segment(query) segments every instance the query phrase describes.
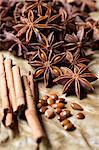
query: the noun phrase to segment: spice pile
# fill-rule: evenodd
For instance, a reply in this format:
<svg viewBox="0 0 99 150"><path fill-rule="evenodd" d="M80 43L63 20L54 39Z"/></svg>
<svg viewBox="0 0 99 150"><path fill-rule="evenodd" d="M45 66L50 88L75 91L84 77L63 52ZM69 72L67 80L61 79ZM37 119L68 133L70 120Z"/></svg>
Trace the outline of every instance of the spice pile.
<svg viewBox="0 0 99 150"><path fill-rule="evenodd" d="M94 88L92 87L91 82L97 79L95 75L89 71L88 64L92 59L88 59L88 56L93 53L92 50L98 47L99 35L99 22L92 19L88 14L93 11L97 11L96 2L93 0L88 1L84 0L72 0L65 2L65 0L38 0L18 2L19 1L12 1L1 1L0 8L0 16L1 20L0 31L0 40L1 44L0 45L2 49L7 49L11 52L28 60L29 64L35 69L34 78L39 80L43 80L46 87L50 87L56 83L64 85L63 92L69 95L75 94L80 99L86 96L86 93L93 92Z"/></svg>
<svg viewBox="0 0 99 150"><path fill-rule="evenodd" d="M70 131L72 131L76 129L76 128L73 124L68 118L72 117L73 115L70 110L66 108L68 103L67 102L64 98L60 98L55 94L51 94L50 96L46 95L41 98L38 103L37 106L39 110L39 112L40 112L45 115L48 119L51 119L55 117L56 116L59 121L60 121L62 126L63 126L65 130ZM75 110L82 111L83 111L83 109L79 104L75 103L70 103L71 108ZM82 112L78 112L76 115L76 118L79 119L84 119L85 117L85 116Z"/></svg>
<svg viewBox="0 0 99 150"><path fill-rule="evenodd" d="M25 116L28 123L31 129L33 136L34 140L38 143L40 142L41 138L45 136L45 135L39 120L38 117L35 104L36 102L35 96L36 97L35 91L35 87L34 89L35 83L33 77L34 76L30 73L28 77L25 75L21 76L19 67L17 66L13 66L12 61L11 59L4 59L3 55L0 55L0 88L2 104L3 115L2 116L2 121L4 125L4 126L8 127L13 128L13 127L17 121L17 117L18 118L20 113L22 112L25 114L21 117Z"/></svg>

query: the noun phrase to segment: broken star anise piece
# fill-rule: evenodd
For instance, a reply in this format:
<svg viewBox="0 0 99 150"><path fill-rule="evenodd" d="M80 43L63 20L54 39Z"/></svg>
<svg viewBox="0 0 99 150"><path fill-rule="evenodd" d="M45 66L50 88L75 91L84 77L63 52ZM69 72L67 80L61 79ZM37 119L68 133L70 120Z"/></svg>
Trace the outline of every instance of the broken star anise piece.
<svg viewBox="0 0 99 150"><path fill-rule="evenodd" d="M50 51L48 57L46 54L43 50L40 49L39 48L38 53L39 60L35 60L28 63L33 67L37 69L36 70L34 74L35 79L36 78L40 78L38 79L43 78L44 78L44 82L46 86L46 88L49 84L49 80L50 78L54 78L62 74L62 72L59 66L58 67L58 63L62 60L64 56L63 53L54 55L53 57L52 55L52 51Z"/></svg>
<svg viewBox="0 0 99 150"><path fill-rule="evenodd" d="M67 95L76 94L77 97L81 99L82 98L84 97L86 93L93 92L94 89L91 83L91 82L96 80L98 78L87 69L89 68L88 67L84 66L85 65L79 67L77 66L74 67L74 71L70 70L72 69L67 68L67 69L64 74L65 75L62 75L58 77L55 80L54 78L54 82L60 83L60 84L64 85L63 92L63 93L67 93Z"/></svg>

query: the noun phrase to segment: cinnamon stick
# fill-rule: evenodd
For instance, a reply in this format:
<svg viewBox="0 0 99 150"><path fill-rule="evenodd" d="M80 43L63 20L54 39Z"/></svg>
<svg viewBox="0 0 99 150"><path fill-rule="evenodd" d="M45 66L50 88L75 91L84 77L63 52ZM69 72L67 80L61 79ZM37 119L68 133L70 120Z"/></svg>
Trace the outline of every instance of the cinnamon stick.
<svg viewBox="0 0 99 150"><path fill-rule="evenodd" d="M27 105L27 110L25 111L25 115L28 123L32 131L33 136L36 142L39 143L44 136L45 138L45 135L40 123L40 122L37 115L36 108L34 103L33 96L31 92L31 90L29 86L28 80L26 76L23 76L22 78L25 90L26 99Z"/></svg>
<svg viewBox="0 0 99 150"><path fill-rule="evenodd" d="M10 105L8 94L7 87L6 77L4 63L4 56L2 55L0 55L0 89L1 93L2 105L3 113L3 117L2 121L5 126L8 125L6 126L10 126L12 123L12 116L11 118L12 114L12 111ZM9 115L10 112L10 117Z"/></svg>
<svg viewBox="0 0 99 150"><path fill-rule="evenodd" d="M13 76L14 82L15 91L17 104L17 110L23 109L25 106L25 102L24 95L23 91L21 78L20 71L19 67L17 66L13 66L12 69Z"/></svg>
<svg viewBox="0 0 99 150"><path fill-rule="evenodd" d="M8 90L7 92L7 86L6 77L4 65L4 59L3 55L0 55L0 87L1 95L2 103L2 107L4 111L10 111L10 106L8 96L8 92L7 94Z"/></svg>
<svg viewBox="0 0 99 150"><path fill-rule="evenodd" d="M33 97L36 101L37 104L39 102L36 100L39 100L38 87L38 85L36 81L34 81L34 78L32 73L30 71L28 77L28 78L30 86L30 87Z"/></svg>
<svg viewBox="0 0 99 150"><path fill-rule="evenodd" d="M10 102L14 113L15 111L16 113L17 108L16 101L15 90L14 85L14 81L12 71L12 60L10 59L5 59L4 63L5 65L5 70L6 74L7 84L9 91L9 96Z"/></svg>

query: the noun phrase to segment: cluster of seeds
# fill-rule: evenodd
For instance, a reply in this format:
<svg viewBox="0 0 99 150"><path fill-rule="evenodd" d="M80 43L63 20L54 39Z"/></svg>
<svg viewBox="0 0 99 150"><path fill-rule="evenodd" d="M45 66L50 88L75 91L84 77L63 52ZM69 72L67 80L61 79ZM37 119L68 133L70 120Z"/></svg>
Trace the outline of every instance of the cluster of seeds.
<svg viewBox="0 0 99 150"><path fill-rule="evenodd" d="M76 127L74 125L68 118L72 117L73 115L69 109L68 110L66 106L67 104L67 100L66 102L65 98L60 98L55 94L51 94L50 96L46 95L44 95L41 99L40 98L38 103L37 106L39 110L39 112L40 112L45 115L48 119L53 119L51 118L57 117L57 118L60 122L62 126L63 126L65 130L70 131L72 131L76 129ZM83 111L83 109L79 104L75 103L70 103L71 108L75 110L82 111ZM85 115L81 112L80 112L76 114L76 118L79 119L84 119L85 117Z"/></svg>

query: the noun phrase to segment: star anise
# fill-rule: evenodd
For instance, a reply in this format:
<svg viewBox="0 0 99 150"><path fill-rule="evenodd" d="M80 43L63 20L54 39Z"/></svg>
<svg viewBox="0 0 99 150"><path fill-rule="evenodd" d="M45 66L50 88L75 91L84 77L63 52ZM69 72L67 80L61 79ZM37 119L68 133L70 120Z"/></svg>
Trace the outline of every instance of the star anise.
<svg viewBox="0 0 99 150"><path fill-rule="evenodd" d="M43 50L39 49L41 50L38 50L38 54L39 60L30 61L29 63L32 67L36 68L36 70L34 74L35 79L36 78L40 78L38 79L43 78L44 78L44 82L46 86L46 88L49 84L49 82L50 78L54 78L62 74L62 72L59 66L58 67L59 62L63 59L64 55L62 54L57 54L53 56L52 57L52 52L51 50L47 56L46 54Z"/></svg>
<svg viewBox="0 0 99 150"><path fill-rule="evenodd" d="M35 10L33 9L37 8L37 12L38 16L43 16L43 10L47 9L46 10L44 14L45 16L48 15L48 17L51 13L51 8L48 4L46 0L32 0L32 4L31 4L26 8L25 12L28 12L30 10Z"/></svg>
<svg viewBox="0 0 99 150"><path fill-rule="evenodd" d="M74 34L74 32L72 35L68 34L66 34L65 39L66 43L65 46L68 51L71 51L74 55L78 54L76 55L80 54L84 56L87 48L91 46L90 43L90 42L89 38L85 35L84 28L83 27L79 29L77 33L78 34Z"/></svg>
<svg viewBox="0 0 99 150"><path fill-rule="evenodd" d="M24 53L28 52L28 50L26 46L12 33L5 31L4 30L3 39L2 41L7 43L8 42L12 43L12 45L9 49L8 47L8 51L12 52L16 55L19 56L23 56L24 54Z"/></svg>
<svg viewBox="0 0 99 150"><path fill-rule="evenodd" d="M49 27L45 24L43 23L39 23L42 21L46 19L47 17L48 16L43 16L36 19L35 18L35 17L32 10L31 9L28 13L28 18L21 17L21 22L23 23L18 24L13 27L16 31L18 31L17 35L15 36L20 37L24 34L26 34L26 42L28 43L30 41L33 34L34 33L35 34L37 39L40 39L40 29L45 29Z"/></svg>
<svg viewBox="0 0 99 150"><path fill-rule="evenodd" d="M79 66L87 65L89 63L89 59L88 59L84 57L80 57L80 55L78 55L74 56L72 53L67 51L66 54L66 60L68 61L67 64L69 64L69 68L72 69L76 66L80 67Z"/></svg>
<svg viewBox="0 0 99 150"><path fill-rule="evenodd" d="M41 33L41 37L42 37L40 42L38 43L34 43L30 44L33 48L40 49L41 49L48 53L50 51L54 52L52 53L56 53L59 51L55 49L59 48L64 42L65 41L54 42L55 39L54 32L52 32L47 36L49 37L47 37L42 34Z"/></svg>
<svg viewBox="0 0 99 150"><path fill-rule="evenodd" d="M93 92L94 89L91 83L91 82L96 80L98 78L87 69L89 68L88 67L84 66L85 65L79 67L77 66L74 67L74 71L70 70L72 69L67 68L67 69L64 74L65 75L62 75L58 77L55 80L54 78L54 82L60 83L60 84L64 85L63 89L63 93L67 93L67 95L76 94L77 97L81 99L82 97L83 99L83 95L84 97L86 93Z"/></svg>

